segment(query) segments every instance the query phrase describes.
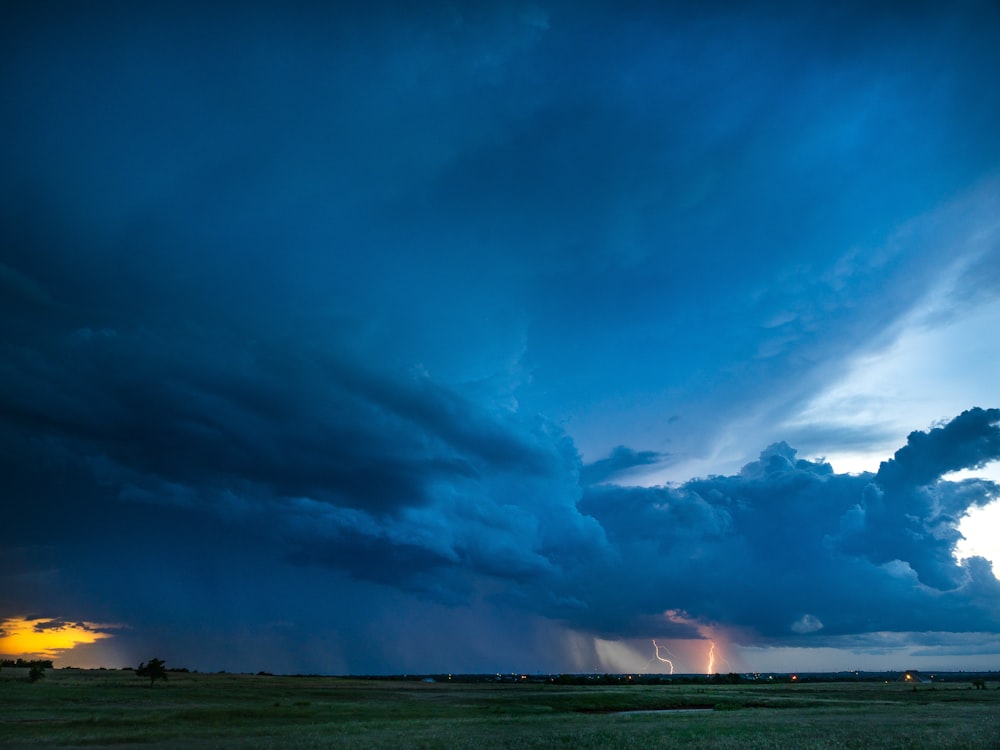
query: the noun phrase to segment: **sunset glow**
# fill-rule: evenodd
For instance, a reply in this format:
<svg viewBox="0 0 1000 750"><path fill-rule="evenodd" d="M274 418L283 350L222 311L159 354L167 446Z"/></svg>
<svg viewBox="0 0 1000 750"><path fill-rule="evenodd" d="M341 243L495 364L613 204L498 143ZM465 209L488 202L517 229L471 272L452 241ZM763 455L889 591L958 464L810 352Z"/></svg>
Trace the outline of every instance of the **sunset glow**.
<svg viewBox="0 0 1000 750"><path fill-rule="evenodd" d="M84 622L69 623L58 619L13 617L5 620L0 625L0 655L13 658L34 658L55 659L65 651L80 645L93 643L99 640L112 637L112 634L102 631L110 626Z"/></svg>

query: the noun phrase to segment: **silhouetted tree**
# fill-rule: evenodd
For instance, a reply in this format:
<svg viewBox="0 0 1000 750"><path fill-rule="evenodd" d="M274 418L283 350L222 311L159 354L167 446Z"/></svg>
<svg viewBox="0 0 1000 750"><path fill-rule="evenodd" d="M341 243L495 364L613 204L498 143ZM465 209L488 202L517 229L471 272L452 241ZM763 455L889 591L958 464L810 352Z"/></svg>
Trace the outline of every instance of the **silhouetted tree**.
<svg viewBox="0 0 1000 750"><path fill-rule="evenodd" d="M30 667L29 674L29 681L33 683L41 679L45 676L44 669L40 666L34 665Z"/></svg>
<svg viewBox="0 0 1000 750"><path fill-rule="evenodd" d="M153 658L147 663L141 663L136 670L136 676L150 677L150 687L152 688L157 679L167 680L167 673L164 660Z"/></svg>

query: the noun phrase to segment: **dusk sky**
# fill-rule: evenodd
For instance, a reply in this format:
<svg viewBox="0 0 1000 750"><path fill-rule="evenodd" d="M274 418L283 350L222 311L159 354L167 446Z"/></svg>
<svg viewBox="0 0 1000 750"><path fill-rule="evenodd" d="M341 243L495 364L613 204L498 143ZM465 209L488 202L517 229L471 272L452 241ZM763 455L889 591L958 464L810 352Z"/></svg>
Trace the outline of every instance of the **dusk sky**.
<svg viewBox="0 0 1000 750"><path fill-rule="evenodd" d="M294 673L824 671L854 669L1000 669L1000 6L996 1L932 3L332 3L32 2L3 4L0 37L0 656L54 659L57 666L133 666L154 656L189 669Z"/></svg>

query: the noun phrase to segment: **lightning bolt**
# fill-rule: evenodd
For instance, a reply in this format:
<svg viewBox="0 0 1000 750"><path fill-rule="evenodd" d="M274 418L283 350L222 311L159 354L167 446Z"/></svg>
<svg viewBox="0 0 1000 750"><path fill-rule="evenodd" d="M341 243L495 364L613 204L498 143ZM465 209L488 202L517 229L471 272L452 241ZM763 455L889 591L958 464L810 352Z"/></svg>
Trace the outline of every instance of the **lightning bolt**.
<svg viewBox="0 0 1000 750"><path fill-rule="evenodd" d="M664 615L670 622L695 627L701 639L708 641L709 645L706 671L709 676L715 674L717 660L731 667L728 660L721 655L716 656L716 644L712 636L716 636L716 628L710 624L704 623L690 616L686 611L677 609L665 610Z"/></svg>
<svg viewBox="0 0 1000 750"><path fill-rule="evenodd" d="M670 671L669 674L674 674L674 665L671 660L660 656L660 650L661 648L654 639L652 642L655 649L655 657L658 661L669 664ZM666 653L672 655L667 647L662 647Z"/></svg>

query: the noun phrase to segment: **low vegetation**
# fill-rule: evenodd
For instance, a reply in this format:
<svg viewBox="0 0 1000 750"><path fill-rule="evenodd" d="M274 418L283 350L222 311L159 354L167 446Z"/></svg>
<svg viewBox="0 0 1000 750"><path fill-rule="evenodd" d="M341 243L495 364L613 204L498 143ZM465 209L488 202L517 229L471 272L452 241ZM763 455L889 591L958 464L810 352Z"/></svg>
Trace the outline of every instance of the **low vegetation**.
<svg viewBox="0 0 1000 750"><path fill-rule="evenodd" d="M168 679L167 671L164 660L153 658L148 663L142 662L135 671L136 676L147 677L150 679L150 688L154 686L156 680L160 679L164 681Z"/></svg>
<svg viewBox="0 0 1000 750"><path fill-rule="evenodd" d="M171 673L170 680L154 691L132 671L53 669L38 684L29 683L26 669L7 668L0 672L0 747L145 748L636 748L659 747L714 748L961 748L1000 749L1000 684L986 680L984 689L977 689L968 680L915 686L896 682L583 685L544 683L470 683L370 680L321 677Z"/></svg>
<svg viewBox="0 0 1000 750"><path fill-rule="evenodd" d="M19 658L15 660L7 658L0 659L0 670L4 667L23 668L37 667L43 669L49 669L53 668L53 664L52 660L26 660Z"/></svg>

